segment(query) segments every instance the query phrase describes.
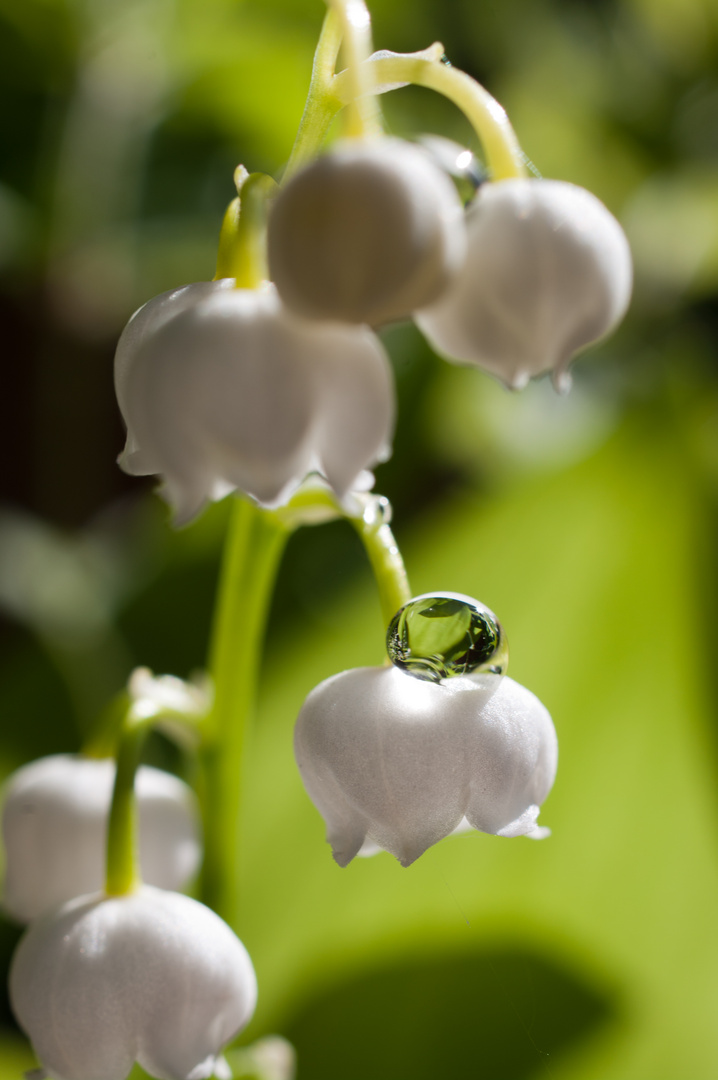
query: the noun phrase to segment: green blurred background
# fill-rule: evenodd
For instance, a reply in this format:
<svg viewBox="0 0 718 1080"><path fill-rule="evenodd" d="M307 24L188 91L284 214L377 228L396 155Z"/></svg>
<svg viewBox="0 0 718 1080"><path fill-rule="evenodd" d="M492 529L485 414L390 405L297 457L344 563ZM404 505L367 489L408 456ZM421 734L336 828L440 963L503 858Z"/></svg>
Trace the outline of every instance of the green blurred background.
<svg viewBox="0 0 718 1080"><path fill-rule="evenodd" d="M572 395L559 400L544 381L511 396L482 373L439 362L411 326L392 327L384 334L396 369L400 409L394 456L377 474L377 489L389 496L415 592L444 588L474 593L498 612L512 644L511 674L541 696L555 718L562 754L558 780L541 816L554 835L542 843L472 835L444 841L406 871L385 854L337 869L293 764L290 731L302 699L319 680L346 667L381 662L383 631L377 602L358 542L343 524L303 531L290 542L270 621L260 714L245 781L244 893L240 925L260 980L260 1006L245 1039L281 1031L298 1047L299 1080L714 1080L718 1075L718 839L715 544L718 479L718 1L698 0L375 0L376 47L410 52L440 38L451 60L483 81L508 110L524 149L543 175L575 181L595 191L622 220L633 246L637 279L632 310L620 332L578 362ZM150 484L128 480L114 465L123 440L112 392L113 344L132 309L163 289L213 276L218 229L237 163L277 174L288 155L303 104L323 4L312 0L0 0L0 338L2 349L0 560L0 775L41 754L74 749L135 663L184 676L203 664L226 505L219 504L189 529L174 534ZM478 149L464 120L437 96L413 88L383 98L388 130L405 136L438 131ZM0 998L0 1080L13 1080L33 1062ZM159 740L149 748L153 759L191 774L188 764ZM0 926L0 960L7 964L19 930Z"/></svg>

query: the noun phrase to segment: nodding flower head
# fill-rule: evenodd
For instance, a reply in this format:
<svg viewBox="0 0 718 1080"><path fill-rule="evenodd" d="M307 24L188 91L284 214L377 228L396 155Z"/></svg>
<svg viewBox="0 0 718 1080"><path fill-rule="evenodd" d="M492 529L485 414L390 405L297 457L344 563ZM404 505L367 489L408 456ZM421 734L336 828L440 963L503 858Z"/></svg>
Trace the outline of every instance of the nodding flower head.
<svg viewBox="0 0 718 1080"><path fill-rule="evenodd" d="M623 317L631 296L632 266L629 244L618 222L593 194L573 184L548 180L513 179L483 184L467 213L468 256L452 284L435 303L414 314L418 324L434 348L449 361L478 364L513 388L520 388L532 377L551 370L557 389L566 390L571 384L566 370L575 354L611 331Z"/></svg>
<svg viewBox="0 0 718 1080"><path fill-rule="evenodd" d="M270 272L286 305L306 317L375 325L409 316L412 311L438 298L463 262L466 244L461 203L451 180L434 164L426 151L396 138L380 138L370 141L343 142L296 174L279 194L271 210L268 235Z"/></svg>
<svg viewBox="0 0 718 1080"><path fill-rule="evenodd" d="M117 398L128 430L127 446L119 461L125 470L136 475L158 473L179 525L191 519L207 501L237 488L268 507L283 504L310 471L319 471L342 498L364 470L388 456L394 414L393 387L387 357L379 341L367 328L311 323L289 314L271 284L258 290L228 288L223 281L157 297L133 317L119 342L116 361Z"/></svg>
<svg viewBox="0 0 718 1080"><path fill-rule="evenodd" d="M225 923L207 907L183 895L144 886L130 895L111 897L100 894L78 898L33 924L22 938L13 960L10 977L11 1002L16 1018L29 1037L40 1062L54 1080L125 1080L136 1061L157 1080L203 1080L215 1074L222 1047L245 1027L254 1012L257 990L253 966L244 946Z"/></svg>
<svg viewBox="0 0 718 1080"><path fill-rule="evenodd" d="M546 835L536 824L539 807L552 787L557 763L557 743L552 721L546 709L530 691L502 675L457 676L437 682L415 677L395 667L371 667L348 670L321 683L310 693L299 715L295 731L295 756L307 792L327 823L327 837L338 865L346 866L368 841L392 853L406 867L430 846L459 828L465 820L474 829L506 837Z"/></svg>

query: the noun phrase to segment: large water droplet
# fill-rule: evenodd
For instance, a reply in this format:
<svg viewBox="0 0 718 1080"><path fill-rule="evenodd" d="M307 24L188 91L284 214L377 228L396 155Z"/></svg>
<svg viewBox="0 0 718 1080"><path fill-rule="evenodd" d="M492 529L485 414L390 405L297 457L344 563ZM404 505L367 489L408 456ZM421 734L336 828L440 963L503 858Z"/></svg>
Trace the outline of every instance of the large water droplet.
<svg viewBox="0 0 718 1080"><path fill-rule="evenodd" d="M508 665L508 645L501 625L492 611L471 597L453 593L424 594L411 600L393 617L387 632L387 652L392 663L415 677L437 682L444 678L482 673L501 675L505 673Z"/></svg>

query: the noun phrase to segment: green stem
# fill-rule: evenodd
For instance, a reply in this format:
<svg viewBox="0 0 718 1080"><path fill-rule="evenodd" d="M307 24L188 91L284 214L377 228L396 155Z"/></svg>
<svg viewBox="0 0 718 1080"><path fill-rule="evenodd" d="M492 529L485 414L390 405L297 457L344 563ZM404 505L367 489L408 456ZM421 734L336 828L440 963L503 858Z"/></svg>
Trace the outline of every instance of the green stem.
<svg viewBox="0 0 718 1080"><path fill-rule="evenodd" d="M472 125L484 149L488 165L495 180L525 175L525 159L505 110L482 86L467 74L438 60L406 55L394 55L366 62L374 74L370 85L381 86L408 83L423 86L441 93L459 107ZM332 93L345 105L352 101L353 87L345 71L333 79Z"/></svg>
<svg viewBox="0 0 718 1080"><path fill-rule="evenodd" d="M341 507L327 487L308 481L282 509L267 511L236 497L222 567L210 654L210 667L215 693L213 707L206 726L203 765L205 848L201 898L231 925L236 925L240 892L240 819L243 761L249 723L254 712L263 638L271 595L283 549L291 532L302 524L315 524L336 516L347 517L361 537L376 579L386 624L411 596L402 559L388 522L389 506L387 500L371 495L357 496L361 501L361 511L353 515Z"/></svg>
<svg viewBox="0 0 718 1080"><path fill-rule="evenodd" d="M326 14L314 57L311 79L305 107L292 151L284 175L284 183L300 168L314 158L320 149L332 120L342 107L332 90L332 81L342 37L342 24L337 12L330 9Z"/></svg>
<svg viewBox="0 0 718 1080"><path fill-rule="evenodd" d="M381 132L376 112L376 104L369 95L370 89L369 78L371 74L365 63L372 52L371 37L371 19L364 0L327 0L328 5L335 10L341 22L343 31L342 52L346 67L345 76L349 89L349 99L346 103L345 134L349 137L360 137Z"/></svg>
<svg viewBox="0 0 718 1080"><path fill-rule="evenodd" d="M412 596L405 567L397 542L390 527L391 505L386 497L370 493L356 493L350 497L358 505L355 512L340 503L325 482L318 483L310 479L303 484L285 506L274 512L290 530L304 525L312 525L343 518L353 526L362 541L376 581L383 616L387 625L398 611Z"/></svg>
<svg viewBox="0 0 718 1080"><path fill-rule="evenodd" d="M94 729L83 745L80 752L82 756L97 759L114 757L121 739L123 728L131 702L127 691L123 690L112 699L102 714Z"/></svg>
<svg viewBox="0 0 718 1080"><path fill-rule="evenodd" d="M377 586L384 622L387 627L398 610L411 599L411 592L405 567L397 542L385 517L386 512L390 511L388 500L374 496L362 516L350 516L349 520L359 534L370 562Z"/></svg>
<svg viewBox="0 0 718 1080"><path fill-rule="evenodd" d="M277 189L276 183L270 176L261 173L243 174L238 170L236 174L240 176L239 196L231 202L225 214L220 234L215 280L222 278L235 278L237 288L255 289L269 277L266 249L268 202Z"/></svg>
<svg viewBox="0 0 718 1080"><path fill-rule="evenodd" d="M276 515L239 498L235 498L222 567L210 654L210 667L215 697L207 728L207 738L203 758L204 773L205 849L202 884L202 899L231 925L236 925L239 895L240 815L243 758L248 724L254 709L262 644L271 595L279 563L289 532Z"/></svg>
<svg viewBox="0 0 718 1080"><path fill-rule="evenodd" d="M133 892L141 882L138 853L137 809L134 788L135 777L147 728L147 723L132 722L132 709L121 738L117 756L117 765L107 833L106 889L107 895L123 895Z"/></svg>

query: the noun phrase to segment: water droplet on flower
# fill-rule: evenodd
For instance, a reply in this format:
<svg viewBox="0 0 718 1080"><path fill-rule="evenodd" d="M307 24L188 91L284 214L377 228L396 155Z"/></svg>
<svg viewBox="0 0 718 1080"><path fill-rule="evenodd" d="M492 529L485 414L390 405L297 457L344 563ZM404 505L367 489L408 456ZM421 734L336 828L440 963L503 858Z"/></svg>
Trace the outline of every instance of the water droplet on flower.
<svg viewBox="0 0 718 1080"><path fill-rule="evenodd" d="M508 664L508 646L502 626L492 611L478 601L461 594L443 593L422 595L409 601L392 619L387 632L387 652L392 663L415 677L435 682L445 678L481 673L505 674Z"/></svg>
<svg viewBox="0 0 718 1080"><path fill-rule="evenodd" d="M384 496L369 495L362 514L362 518L365 524L375 527L390 523L392 519L392 509L390 501Z"/></svg>

